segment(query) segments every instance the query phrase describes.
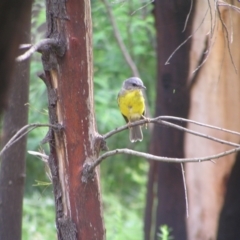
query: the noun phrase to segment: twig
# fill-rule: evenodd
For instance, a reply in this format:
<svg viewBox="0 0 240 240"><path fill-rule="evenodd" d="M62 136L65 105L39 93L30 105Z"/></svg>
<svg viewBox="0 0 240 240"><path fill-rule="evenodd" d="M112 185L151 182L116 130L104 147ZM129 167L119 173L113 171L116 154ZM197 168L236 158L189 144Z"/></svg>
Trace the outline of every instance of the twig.
<svg viewBox="0 0 240 240"><path fill-rule="evenodd" d="M40 157L43 162L48 163L49 156L43 153L35 151L30 151L29 149L28 153L34 156L36 156Z"/></svg>
<svg viewBox="0 0 240 240"><path fill-rule="evenodd" d="M193 37L193 36L199 29L203 23L205 19L208 12L208 8L205 14L203 19L200 24L194 32L194 33L188 36L186 40L185 40L174 50L165 63L165 65L167 65L171 63L169 62L173 56L189 39Z"/></svg>
<svg viewBox="0 0 240 240"><path fill-rule="evenodd" d="M183 163L180 163L181 167L183 180L184 190L185 195L186 209L186 216L187 218L189 217L189 213L188 198L186 183L185 174Z"/></svg>
<svg viewBox="0 0 240 240"><path fill-rule="evenodd" d="M214 24L212 23L213 21L213 17L212 10L210 2L210 0L208 0L208 4L210 13L211 24L210 33L210 40L208 46L206 46L207 50L204 50L200 59L200 63L198 63L198 66L193 70L193 74L197 72L207 61L211 51L211 49L213 46L215 42L213 39L214 30L216 26L216 12L214 15ZM215 8L217 7L216 0L214 0L215 4ZM204 21L205 17L205 15L203 19ZM208 43L207 40L206 42ZM216 37L215 38L216 40ZM205 55L207 56L204 56ZM191 84L192 86L192 83Z"/></svg>
<svg viewBox="0 0 240 240"><path fill-rule="evenodd" d="M192 73L194 74L196 72L206 63L210 54L211 50L211 49L213 46L215 42L216 41L212 42L212 38L210 38L210 41L208 49L204 52L202 53L207 55L206 56L206 57L201 59L201 63L199 64L198 65L193 71ZM215 38L214 41L216 38L215 36Z"/></svg>
<svg viewBox="0 0 240 240"><path fill-rule="evenodd" d="M19 49L24 49L32 47L32 44L20 44L19 47Z"/></svg>
<svg viewBox="0 0 240 240"><path fill-rule="evenodd" d="M172 127L188 133L205 138L213 141L228 145L236 147L239 147L240 146L239 144L227 141L214 137L210 136L209 135L200 133L196 131L191 130L175 124L169 122L163 121L157 121L158 123Z"/></svg>
<svg viewBox="0 0 240 240"><path fill-rule="evenodd" d="M30 48L30 49L23 54L17 57L16 60L18 62L24 61L25 60L29 58L33 53L37 51L42 47L47 44L51 45L55 45L56 44L56 40L54 39L43 39L41 40Z"/></svg>
<svg viewBox="0 0 240 240"><path fill-rule="evenodd" d="M211 25L211 30L210 31L211 35L210 33L212 39L213 33L213 27L212 29L213 23L212 25L213 21L212 8L211 7L210 0L208 0L208 4L210 11L210 17L211 21L210 19Z"/></svg>
<svg viewBox="0 0 240 240"><path fill-rule="evenodd" d="M146 153L133 150L125 148L121 149L117 149L109 151L103 154L92 163L88 166L88 172L92 172L94 168L98 165L105 159L109 157L114 155L121 154L133 155L138 157L142 157L150 160L166 162L173 163L177 163L194 162L198 162L209 161L213 159L217 159L230 154L240 151L240 147L238 147L233 149L222 152L218 154L208 156L204 157L190 158L176 158L162 157Z"/></svg>
<svg viewBox="0 0 240 240"><path fill-rule="evenodd" d="M193 4L193 0L191 0L190 10L189 11L187 15L183 30L182 32L184 32L186 29L187 24L191 13L192 11Z"/></svg>
<svg viewBox="0 0 240 240"><path fill-rule="evenodd" d="M170 116L162 116L159 118L163 119L167 119L176 120L182 122L184 122L193 123L193 124L205 127L218 130L221 131L230 133L236 135L240 136L240 133L235 131L230 130L207 124L206 124L192 120L178 117Z"/></svg>
<svg viewBox="0 0 240 240"><path fill-rule="evenodd" d="M30 124L26 125L19 130L17 132L5 145L0 152L0 156L10 147L16 142L24 136L29 132L35 129L35 128L42 127L49 127L57 129L60 127L50 124L42 124L32 123L34 124Z"/></svg>
<svg viewBox="0 0 240 240"><path fill-rule="evenodd" d="M176 117L164 116L155 118L149 118L131 123L116 129L107 133L108 134L103 135L103 137L105 140L111 136L117 133L127 129L130 127L132 127L138 125L142 125L148 123L153 123L160 124L175 128L182 131L198 136L209 139L210 140L236 147L239 147L240 145L232 142L226 141L221 139L197 132L175 124L165 121L161 120L165 117L166 118L171 118L177 120L177 118ZM215 128L214 126L202 124L194 121L185 119L184 121L190 121L199 125ZM232 132L227 130L215 127L219 130L225 131ZM179 121L183 121L183 118L179 118ZM233 133L236 134L236 132Z"/></svg>
<svg viewBox="0 0 240 240"><path fill-rule="evenodd" d="M110 20L112 25L114 34L120 48L122 52L127 63L131 69L133 76L138 77L140 77L139 71L138 70L126 47L122 39L118 28L113 15L112 12L111 8L108 3L107 0L102 0L102 1L105 6Z"/></svg>
<svg viewBox="0 0 240 240"><path fill-rule="evenodd" d="M227 45L230 58L236 74L238 73L238 71L234 62L230 46L230 42L228 30L226 25L223 20L221 16L221 13L218 7L217 6L217 10L219 17L219 18L222 24L223 28L225 31L225 33L227 41Z"/></svg>
<svg viewBox="0 0 240 240"><path fill-rule="evenodd" d="M196 72L206 63L210 54L212 48L215 42L213 39L213 36L216 25L216 12L214 15L214 24L212 23L213 21L212 9L211 7L210 0L208 0L208 4L209 8L208 8L210 12L211 25L210 32L210 39L209 44L207 40L206 43L207 44L210 46L206 46L207 50L204 49L203 54L202 52L202 57L200 58L200 62L196 68L194 69L192 73L194 74ZM204 16L204 18L203 21L205 18ZM216 6L215 7L216 9ZM215 38L216 40L216 37Z"/></svg>
<svg viewBox="0 0 240 240"><path fill-rule="evenodd" d="M240 8L236 6L230 4L224 1L222 1L218 0L217 3L218 7L219 6L229 7L240 13Z"/></svg>
<svg viewBox="0 0 240 240"><path fill-rule="evenodd" d="M231 25L230 23L231 28L230 26L231 30L231 34L230 39L231 45L233 42L233 24L232 13L230 8L228 8L228 10L230 18L230 21Z"/></svg>
<svg viewBox="0 0 240 240"><path fill-rule="evenodd" d="M138 11L142 9L155 1L156 0L151 0L151 1L147 3L141 7L132 12L131 15L133 15Z"/></svg>

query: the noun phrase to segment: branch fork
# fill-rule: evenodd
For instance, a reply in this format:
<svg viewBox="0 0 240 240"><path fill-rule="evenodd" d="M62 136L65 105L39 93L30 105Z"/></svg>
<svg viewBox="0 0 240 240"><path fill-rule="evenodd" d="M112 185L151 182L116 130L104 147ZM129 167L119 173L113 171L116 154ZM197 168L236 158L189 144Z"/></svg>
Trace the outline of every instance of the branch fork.
<svg viewBox="0 0 240 240"><path fill-rule="evenodd" d="M240 133L226 129L221 128L214 126L187 119L170 116L160 116L155 118L148 118L134 122L118 128L105 134L101 138L101 142L105 141L106 139L119 132L127 129L134 126L139 125L150 123L165 125L197 136L234 147L234 148L224 152L210 156L194 158L174 158L162 157L150 154L129 149L126 148L122 149L117 149L106 152L100 156L91 163L86 163L83 167L82 177L82 181L86 182L91 178L95 168L97 166L105 159L111 156L119 154L125 154L132 155L145 158L151 160L169 162L179 163L192 162L213 161L213 159L217 159L230 154L240 151L240 144L235 143L227 141L195 131L186 128L181 126L165 120L171 120L183 122L188 122L194 124L199 125L203 127L210 128L240 136Z"/></svg>

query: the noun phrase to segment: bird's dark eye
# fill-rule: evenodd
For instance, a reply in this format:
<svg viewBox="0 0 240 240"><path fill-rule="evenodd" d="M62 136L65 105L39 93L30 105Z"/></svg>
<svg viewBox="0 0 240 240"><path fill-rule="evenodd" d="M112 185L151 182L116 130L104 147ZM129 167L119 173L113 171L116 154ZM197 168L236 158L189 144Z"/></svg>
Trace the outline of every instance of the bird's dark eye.
<svg viewBox="0 0 240 240"><path fill-rule="evenodd" d="M132 85L135 87L138 85L134 83Z"/></svg>

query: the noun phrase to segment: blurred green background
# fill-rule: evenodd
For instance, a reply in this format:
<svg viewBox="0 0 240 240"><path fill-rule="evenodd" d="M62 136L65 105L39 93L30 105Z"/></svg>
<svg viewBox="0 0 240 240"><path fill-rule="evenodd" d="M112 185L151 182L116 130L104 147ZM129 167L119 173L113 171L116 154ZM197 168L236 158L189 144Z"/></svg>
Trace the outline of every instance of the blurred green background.
<svg viewBox="0 0 240 240"><path fill-rule="evenodd" d="M146 160L131 156L119 155L105 160L101 165L101 179L105 226L108 240L138 240L143 238L143 223L148 165ZM132 76L131 71L125 60L114 36L112 26L105 7L101 1L92 0L93 42L94 64L94 94L97 125L99 133L103 134L126 123L118 110L116 97L124 79ZM156 60L154 19L152 13L153 6L150 1L127 0L125 1L109 1L122 38L140 73L142 79L147 88L147 95L150 113L153 115L155 99ZM27 171L26 188L24 201L23 240L52 240L56 238L54 203L51 185L38 182L50 183L45 173L44 165L39 159L27 154ZM43 71L39 53L35 53L32 58L31 65L31 75L29 110L29 123L48 123L47 97L45 85L36 75ZM45 19L45 1L36 0L33 6L32 17L32 44L45 37L46 30ZM149 143L149 130L144 130L144 142L133 144L129 142L128 131L121 132L107 140L107 144L110 149L126 147L142 151L147 151ZM29 134L27 150L37 151L41 148L48 153L48 146L39 144L46 134L47 129L39 128Z"/></svg>

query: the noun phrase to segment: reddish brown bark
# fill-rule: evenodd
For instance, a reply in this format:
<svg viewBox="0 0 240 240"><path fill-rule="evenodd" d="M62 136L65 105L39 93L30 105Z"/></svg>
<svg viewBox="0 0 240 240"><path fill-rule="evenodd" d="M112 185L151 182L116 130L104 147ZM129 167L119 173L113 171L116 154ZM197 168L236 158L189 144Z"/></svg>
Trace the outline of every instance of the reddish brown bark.
<svg viewBox="0 0 240 240"><path fill-rule="evenodd" d="M99 187L99 176L97 172L93 178L86 183L82 182L82 172L84 163L89 162L96 158L99 151L96 144L97 135L96 131L93 102L92 42L92 34L90 0L80 0L66 1L66 6L64 1L59 1L47 0L48 37L58 39L61 46L54 52L52 48L43 51L43 63L45 67L45 81L48 87L49 97L49 105L50 121L54 124L58 123L62 125L62 129L58 131L50 131L50 143L51 151L49 163L52 171L57 213L56 217L59 239L95 239L100 240L105 238L102 215L101 214L101 199ZM66 47L64 55L62 56L64 46Z"/></svg>

